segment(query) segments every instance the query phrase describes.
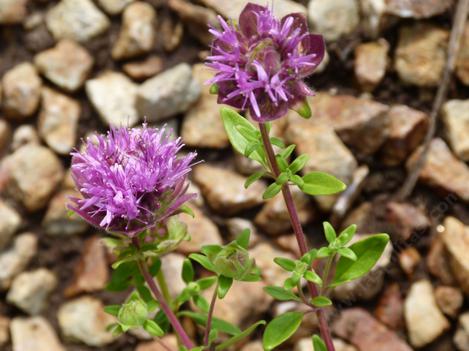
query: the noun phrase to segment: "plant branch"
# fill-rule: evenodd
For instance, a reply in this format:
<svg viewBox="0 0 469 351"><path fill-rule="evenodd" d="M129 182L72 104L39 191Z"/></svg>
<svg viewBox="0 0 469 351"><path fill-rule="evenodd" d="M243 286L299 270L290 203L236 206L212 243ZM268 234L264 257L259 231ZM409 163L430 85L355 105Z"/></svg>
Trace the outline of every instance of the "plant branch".
<svg viewBox="0 0 469 351"><path fill-rule="evenodd" d="M396 196L396 200L401 201L407 198L412 192L417 182L420 173L427 160L431 142L435 134L438 115L442 105L446 99L448 88L455 65L460 46L461 39L469 8L469 0L459 0L455 13L448 49L447 58L443 73L442 79L437 91L430 115L429 126L423 144L423 148L414 165L409 171L408 175L402 187Z"/></svg>
<svg viewBox="0 0 469 351"><path fill-rule="evenodd" d="M212 325L213 316L216 302L219 283L217 279L217 283L215 287L211 301L209 310L207 318L206 328L204 336L204 344L207 348L209 345L209 338Z"/></svg>
<svg viewBox="0 0 469 351"><path fill-rule="evenodd" d="M189 349L196 347L185 331L180 322L166 301L163 295L160 291L148 269L147 265L144 259L140 259L137 261L139 269L152 293L157 301L160 303L161 308L168 318L174 330L179 337L184 346ZM140 244L138 238L134 237L132 240L133 245L140 249Z"/></svg>
<svg viewBox="0 0 469 351"><path fill-rule="evenodd" d="M287 182L282 188L282 192L293 229L297 240L301 255L308 253L308 247L306 242L306 238L301 225L293 198L293 197ZM279 176L280 172L272 145L268 133L268 131L264 123L259 123L259 126L265 150L273 173L275 177ZM318 319L321 335L327 347L327 351L335 351L332 341L332 339L323 308L316 311ZM311 282L307 281L307 286L312 297L318 296L318 291L316 286Z"/></svg>

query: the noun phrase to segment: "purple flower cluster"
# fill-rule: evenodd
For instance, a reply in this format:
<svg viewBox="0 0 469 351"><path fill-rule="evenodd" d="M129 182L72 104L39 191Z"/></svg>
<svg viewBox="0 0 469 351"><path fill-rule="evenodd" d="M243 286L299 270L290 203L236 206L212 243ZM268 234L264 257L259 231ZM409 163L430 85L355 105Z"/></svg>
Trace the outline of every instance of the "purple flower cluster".
<svg viewBox="0 0 469 351"><path fill-rule="evenodd" d="M173 139L170 131L148 127L144 123L142 128L113 128L105 135L96 135L87 139L84 152L72 152L72 161L71 172L77 187L83 198L72 198L69 208L94 225L112 232L122 233L132 236L146 229L152 228L159 222L163 221L178 210L182 204L195 196L194 194L186 194L187 187L186 178L192 167L196 153L190 153L179 158L178 153L183 146L181 139Z"/></svg>
<svg viewBox="0 0 469 351"><path fill-rule="evenodd" d="M242 109L248 108L253 119L259 122L263 122L279 118L286 114L289 108L302 101L308 96L313 94L312 90L306 85L303 79L312 73L322 60L325 52L323 36L309 33L305 17L298 13L289 14L280 20L274 17L272 12L266 7L249 3L244 9L240 15L238 24L228 23L220 17L221 31L211 27L210 32L214 37L211 54L208 58L207 65L216 71L216 76L209 82L218 85L218 102Z"/></svg>

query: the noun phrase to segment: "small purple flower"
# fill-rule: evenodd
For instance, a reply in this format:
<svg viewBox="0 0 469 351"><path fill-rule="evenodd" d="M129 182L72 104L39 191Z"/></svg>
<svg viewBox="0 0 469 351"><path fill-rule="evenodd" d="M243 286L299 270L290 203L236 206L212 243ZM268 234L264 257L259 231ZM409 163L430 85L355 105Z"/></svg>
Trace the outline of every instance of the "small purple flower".
<svg viewBox="0 0 469 351"><path fill-rule="evenodd" d="M145 124L140 128L113 128L105 135L98 135L88 138L83 152L72 152L72 163L71 170L73 179L83 198L72 198L68 207L93 225L109 231L126 234L131 237L138 233L155 227L159 223L178 211L182 204L195 196L194 194L186 194L187 187L186 180L194 161L196 153L190 153L184 156L177 156L183 145L180 138L174 140L169 132L164 129L151 128Z"/></svg>
<svg viewBox="0 0 469 351"><path fill-rule="evenodd" d="M221 31L210 27L210 32L214 37L211 56L209 56L207 65L216 71L216 76L209 82L218 85L218 102L242 109L248 108L254 121L262 122L278 119L287 113L288 109L305 100L306 96L313 95L312 91L305 83L303 79L312 73L322 60L325 52L323 36L309 33L306 19L302 14L294 13L286 16L279 20L273 16L272 12L266 7L248 3L240 15L238 24L228 23L220 16Z"/></svg>

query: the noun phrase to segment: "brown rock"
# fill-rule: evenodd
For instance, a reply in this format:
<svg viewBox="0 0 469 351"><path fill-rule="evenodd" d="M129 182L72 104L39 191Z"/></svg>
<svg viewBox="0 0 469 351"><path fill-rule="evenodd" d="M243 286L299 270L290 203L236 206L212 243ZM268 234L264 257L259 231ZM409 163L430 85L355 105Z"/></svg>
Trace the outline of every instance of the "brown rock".
<svg viewBox="0 0 469 351"><path fill-rule="evenodd" d="M389 45L387 41L383 39L381 39L375 42L364 43L359 45L355 48L355 60L354 64L355 74L360 85L366 90L372 91L381 81L385 76L388 60Z"/></svg>
<svg viewBox="0 0 469 351"><path fill-rule="evenodd" d="M135 0L98 0L99 5L108 13L112 15L115 15L121 13L127 5L133 2Z"/></svg>
<svg viewBox="0 0 469 351"><path fill-rule="evenodd" d="M33 65L26 62L17 65L5 73L2 79L3 91L3 109L7 116L16 119L23 119L32 115L38 108L40 99L41 81Z"/></svg>
<svg viewBox="0 0 469 351"><path fill-rule="evenodd" d="M75 145L78 125L78 120L81 112L80 105L77 101L57 92L47 88L42 88L42 108L39 115L38 128L39 135L45 140L49 147L59 154L68 155Z"/></svg>
<svg viewBox="0 0 469 351"><path fill-rule="evenodd" d="M35 56L34 61L35 65L39 71L43 75L57 86L67 91L73 92L79 89L83 85L93 66L93 59L86 49L72 40L65 39L58 42L55 47L41 52Z"/></svg>
<svg viewBox="0 0 469 351"><path fill-rule="evenodd" d="M160 57L156 56L151 56L141 61L136 61L127 63L122 66L124 72L134 80L143 80L151 77L157 74L163 70L163 61Z"/></svg>
<svg viewBox="0 0 469 351"><path fill-rule="evenodd" d="M12 196L22 203L28 211L35 211L44 207L52 194L60 183L63 177L63 168L59 159L48 149L44 147L31 144L27 144L16 151L4 160L4 166L9 177L8 188Z"/></svg>
<svg viewBox="0 0 469 351"><path fill-rule="evenodd" d="M105 248L102 242L98 236L94 236L86 241L83 251L77 266L76 266L74 279L72 283L65 291L65 296L70 297L85 292L91 292L103 290L106 286L109 276L108 269L108 265Z"/></svg>
<svg viewBox="0 0 469 351"><path fill-rule="evenodd" d="M467 254L469 251L469 227L465 225L454 217L447 217L444 222L444 231L442 234L442 238L449 255L451 268L454 275L466 295L469 295L469 255Z"/></svg>
<svg viewBox="0 0 469 351"><path fill-rule="evenodd" d="M10 206L6 203L0 199L0 249L2 249L8 244L10 240L21 225L21 217L15 210L15 209Z"/></svg>
<svg viewBox="0 0 469 351"><path fill-rule="evenodd" d="M455 154L463 161L469 161L469 99L467 100L450 100L445 103L442 108L442 119L445 124L448 140Z"/></svg>
<svg viewBox="0 0 469 351"><path fill-rule="evenodd" d="M408 247L400 252L399 255L399 262L400 266L405 273L411 278L413 274L417 267L420 263L422 259L418 251L413 247Z"/></svg>
<svg viewBox="0 0 469 351"><path fill-rule="evenodd" d="M255 224L261 228L265 232L271 235L276 235L285 234L291 231L291 226L290 217L287 210L284 199L281 193L279 193L273 198L267 201L267 202L255 218ZM308 197L297 188L291 188L293 197L301 224L307 224L314 216L314 209Z"/></svg>
<svg viewBox="0 0 469 351"><path fill-rule="evenodd" d="M401 240L407 240L411 238L412 234L424 231L430 227L430 220L422 210L409 203L389 202L386 207L387 213L387 220L392 230L391 234L395 234L395 237Z"/></svg>
<svg viewBox="0 0 469 351"><path fill-rule="evenodd" d="M389 125L387 138L382 147L381 151L383 163L390 166L394 166L399 164L406 159L409 154L421 143L427 130L429 117L426 113L416 110L404 105L396 105L391 107L388 113Z"/></svg>
<svg viewBox="0 0 469 351"><path fill-rule="evenodd" d="M0 155L2 155L6 150L10 141L12 132L10 126L7 121L3 120L0 120ZM0 89L0 97L1 95L1 87ZM1 105L1 100L0 103Z"/></svg>
<svg viewBox="0 0 469 351"><path fill-rule="evenodd" d="M28 0L0 0L0 24L15 24L20 23L26 18L27 14L27 7Z"/></svg>
<svg viewBox="0 0 469 351"><path fill-rule="evenodd" d="M222 244L222 240L218 229L211 219L204 215L203 212L195 207L191 207L194 213L194 218L188 215L181 215L180 220L187 225L187 229L191 239L188 241L184 241L179 245L178 250L184 253L200 252L201 247L205 245L218 244Z"/></svg>
<svg viewBox="0 0 469 351"><path fill-rule="evenodd" d="M460 48L457 59L456 64L456 73L458 77L465 85L469 85L469 23L466 23L463 35L461 41Z"/></svg>
<svg viewBox="0 0 469 351"><path fill-rule="evenodd" d="M31 125L22 124L15 131L13 135L11 146L11 150L14 151L27 144L31 144L40 145L40 139L35 128Z"/></svg>
<svg viewBox="0 0 469 351"><path fill-rule="evenodd" d="M447 251L443 242L442 235L438 234L433 237L427 259L426 261L428 269L430 273L437 277L442 283L448 285L452 285L455 283L455 279L451 270Z"/></svg>
<svg viewBox="0 0 469 351"><path fill-rule="evenodd" d="M263 182L259 181L252 185L247 189L244 188L245 178L229 170L219 167L212 166L208 164L203 164L196 167L193 174L194 180L200 187L206 201L215 211L228 215L236 213L242 210L254 207L262 203L262 195L266 188Z"/></svg>
<svg viewBox="0 0 469 351"><path fill-rule="evenodd" d="M274 241L277 246L282 249L288 251L294 255L296 257L300 257L302 256L299 248L297 239L295 234L292 234L288 235L284 235L277 237Z"/></svg>
<svg viewBox="0 0 469 351"><path fill-rule="evenodd" d="M469 349L469 312L465 312L467 313L462 314L459 319L459 326L454 336L454 343L459 351L468 351Z"/></svg>
<svg viewBox="0 0 469 351"><path fill-rule="evenodd" d="M13 351L66 351L65 347L61 344L57 335L53 328L45 318L41 317L34 317L30 318L16 318L12 320L10 328L12 340L12 347Z"/></svg>
<svg viewBox="0 0 469 351"><path fill-rule="evenodd" d="M10 319L4 316L1 316L0 314L0 346L3 346L7 344L10 338L9 332L10 324Z"/></svg>
<svg viewBox="0 0 469 351"><path fill-rule="evenodd" d="M177 337L173 335L169 335L165 336L159 340L149 342L141 343L139 344L135 350L136 351L161 351L174 350L178 348L178 344Z"/></svg>
<svg viewBox="0 0 469 351"><path fill-rule="evenodd" d="M172 52L178 48L181 44L184 33L184 26L182 22L178 19L176 20L170 16L165 16L159 21L158 36L158 41L159 45L163 47L166 52Z"/></svg>
<svg viewBox="0 0 469 351"><path fill-rule="evenodd" d="M395 67L400 78L403 82L420 86L436 86L440 83L443 70L446 60L446 53L449 34L447 30L424 23L417 23L413 25L401 27L398 44L395 55Z"/></svg>
<svg viewBox="0 0 469 351"><path fill-rule="evenodd" d="M252 249L250 251L251 256L255 259L256 265L260 268L263 279L268 285L277 285L282 286L285 279L289 277L290 273L284 270L274 262L274 257L283 257L293 259L295 258L288 252L282 251L276 248L271 244L267 242L261 242Z"/></svg>
<svg viewBox="0 0 469 351"><path fill-rule="evenodd" d="M190 146L213 148L221 149L229 146L229 141L220 116L220 106L217 102L217 97L209 92L210 87L204 84L214 74L203 64L195 64L192 69L192 73L195 80L199 83L202 88L202 92L199 99L186 114L183 122L181 135L185 143Z"/></svg>
<svg viewBox="0 0 469 351"><path fill-rule="evenodd" d="M448 10L454 2L453 0L422 0L424 1L416 0L386 0L386 12L400 17L407 18L416 18L414 19L428 18L442 13Z"/></svg>
<svg viewBox="0 0 469 351"><path fill-rule="evenodd" d="M469 187L466 185L469 184L469 167L464 163L455 158L443 140L437 138L432 140L427 160L419 176L420 181L430 186L448 193L454 193L466 202L469 202ZM415 163L417 158L421 150L420 148L412 154L407 163L407 168L410 169Z"/></svg>
<svg viewBox="0 0 469 351"><path fill-rule="evenodd" d="M241 351L264 351L264 349L261 341L254 341L247 344L243 347L242 347Z"/></svg>
<svg viewBox="0 0 469 351"><path fill-rule="evenodd" d="M250 232L250 239L249 244L251 248L258 243L260 239L259 235L256 228L252 222L246 219L238 217L234 217L226 220L226 224L229 236L229 240L232 241L236 239L242 232L243 230L248 229Z"/></svg>
<svg viewBox="0 0 469 351"><path fill-rule="evenodd" d="M333 324L333 331L340 337L349 341L361 351L369 350L378 351L412 351L411 347L385 326L376 320L367 312L360 308L351 308L343 311L339 317Z"/></svg>
<svg viewBox="0 0 469 351"><path fill-rule="evenodd" d="M464 301L464 297L462 293L459 289L449 286L438 286L435 290L435 296L436 302L440 309L447 315L451 317L456 317L458 314L462 306Z"/></svg>
<svg viewBox="0 0 469 351"><path fill-rule="evenodd" d="M387 287L381 296L375 311L375 314L378 320L393 330L397 330L401 328L403 324L403 302L400 287L397 283L393 283Z"/></svg>

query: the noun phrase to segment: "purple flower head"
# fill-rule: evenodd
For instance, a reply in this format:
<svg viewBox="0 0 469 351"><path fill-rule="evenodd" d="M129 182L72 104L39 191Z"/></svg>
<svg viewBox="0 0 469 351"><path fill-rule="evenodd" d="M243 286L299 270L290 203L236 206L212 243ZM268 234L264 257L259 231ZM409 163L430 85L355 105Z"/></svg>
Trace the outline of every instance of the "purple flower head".
<svg viewBox="0 0 469 351"><path fill-rule="evenodd" d="M218 86L218 102L242 109L248 108L254 121L262 122L278 119L286 114L289 108L305 100L306 96L313 95L312 90L304 83L303 79L312 73L322 60L325 52L323 36L309 33L306 19L302 14L294 13L286 16L279 20L273 16L272 12L266 7L248 3L240 15L238 24L228 23L220 16L221 31L211 27L210 32L214 37L211 54L208 58L207 66L215 70L217 75L209 82Z"/></svg>
<svg viewBox="0 0 469 351"><path fill-rule="evenodd" d="M140 128L113 128L105 135L96 135L86 140L84 152L72 151L72 163L71 170L73 179L83 198L72 198L68 207L93 225L112 232L121 233L132 236L147 229L154 228L157 223L165 220L171 215L176 213L182 204L196 195L186 193L187 188L186 179L194 163L195 153L190 153L184 156L177 156L183 145L180 138L174 140L169 132L163 128L159 129L151 128L145 124Z"/></svg>

